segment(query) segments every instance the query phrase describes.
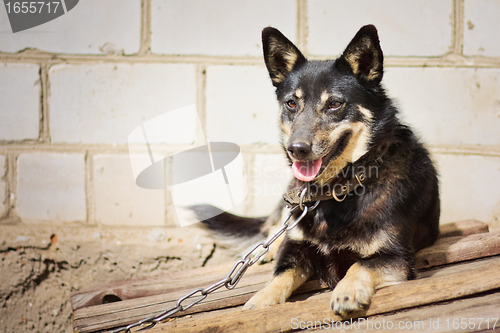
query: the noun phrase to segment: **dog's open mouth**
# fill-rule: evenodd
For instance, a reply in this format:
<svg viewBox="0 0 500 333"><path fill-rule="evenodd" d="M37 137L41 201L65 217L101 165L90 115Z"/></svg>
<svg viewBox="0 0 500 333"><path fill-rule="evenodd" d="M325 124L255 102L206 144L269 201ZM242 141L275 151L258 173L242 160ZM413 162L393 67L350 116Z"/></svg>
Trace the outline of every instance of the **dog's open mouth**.
<svg viewBox="0 0 500 333"><path fill-rule="evenodd" d="M314 180L328 165L331 160L339 157L344 151L352 135L352 132L348 130L340 136L336 143L329 153L322 157L315 160L309 161L296 161L292 163L292 170L293 174L297 179L302 181L307 182Z"/></svg>
<svg viewBox="0 0 500 333"><path fill-rule="evenodd" d="M292 167L292 171L295 177L299 180L306 182L313 180L318 175L322 165L322 159L320 158L314 161L297 161L293 162Z"/></svg>

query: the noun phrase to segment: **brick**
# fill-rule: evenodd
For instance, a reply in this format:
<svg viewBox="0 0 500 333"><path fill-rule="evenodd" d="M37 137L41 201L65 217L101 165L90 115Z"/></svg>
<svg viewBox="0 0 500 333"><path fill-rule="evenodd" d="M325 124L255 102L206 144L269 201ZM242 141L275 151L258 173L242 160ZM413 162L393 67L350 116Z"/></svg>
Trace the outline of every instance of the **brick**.
<svg viewBox="0 0 500 333"><path fill-rule="evenodd" d="M249 181L249 193L251 196L251 204L248 215L255 216L262 216L269 215L276 207L282 199L282 195L286 192L287 188L293 177L291 170L283 154L256 154L253 162L250 168L251 179Z"/></svg>
<svg viewBox="0 0 500 333"><path fill-rule="evenodd" d="M468 219L475 219L489 223L497 228L500 227L500 194L498 190L500 187L500 156L487 156L444 154L437 153L432 156L436 162L440 177L441 209L441 223L451 222Z"/></svg>
<svg viewBox="0 0 500 333"><path fill-rule="evenodd" d="M373 24L378 28L382 49L385 55L396 56L435 56L444 54L450 51L452 39L452 23L450 19L453 12L453 2L446 0L403 1L389 0L372 1L368 0L340 1L308 0L308 49L310 54L319 55L340 55L362 25Z"/></svg>
<svg viewBox="0 0 500 333"><path fill-rule="evenodd" d="M165 208L164 190L160 190L143 189L136 185L134 176L131 166L131 158L127 155L98 155L94 157L94 175L96 218L97 222L105 225L138 226L160 226L165 224ZM149 156L145 155L135 155L131 157L137 163L141 161L145 164L149 164Z"/></svg>
<svg viewBox="0 0 500 333"><path fill-rule="evenodd" d="M57 53L92 54L104 54L108 53L123 54L131 54L139 52L141 33L141 0L86 0L80 2L72 9L65 14L53 20L39 26L23 31L15 33L10 33L11 29L5 10L0 10L0 31L6 32L0 35L0 51L7 52L17 52L26 48L35 48L45 51Z"/></svg>
<svg viewBox="0 0 500 333"><path fill-rule="evenodd" d="M0 105L2 105L0 112L0 140L12 140L37 139L39 135L40 87L39 66L30 64L0 64Z"/></svg>
<svg viewBox="0 0 500 333"><path fill-rule="evenodd" d="M294 42L296 38L297 8L296 2L292 0L282 0L268 1L264 0L244 1L220 0L152 0L152 52L166 54L194 54L239 56L243 55L262 56L261 31L264 27L271 25L280 29Z"/></svg>
<svg viewBox="0 0 500 333"><path fill-rule="evenodd" d="M49 72L51 88L50 105L50 126L52 143L85 143L89 144L104 143L126 143L130 133L144 122L170 111L189 105L196 104L196 73L193 65L179 64L100 64L96 65L60 65L52 67ZM184 131L197 125L193 119L189 124L177 124L179 131ZM194 141L194 130L192 137L176 143L189 143Z"/></svg>
<svg viewBox="0 0 500 333"><path fill-rule="evenodd" d="M40 153L38 154L21 154L18 159L17 186L17 212L24 222L45 221L60 221L69 222L86 220L85 166L84 154L58 154Z"/></svg>
<svg viewBox="0 0 500 333"><path fill-rule="evenodd" d="M0 217L5 213L6 209L6 183L5 179L6 173L6 160L5 156L1 155L0 156Z"/></svg>
<svg viewBox="0 0 500 333"><path fill-rule="evenodd" d="M213 141L225 141L243 144L261 143L266 144L279 144L279 128L277 124L278 116L278 107L273 87L266 69L262 67L242 66L208 66L207 71L206 108L206 130L208 138Z"/></svg>
<svg viewBox="0 0 500 333"><path fill-rule="evenodd" d="M500 56L500 46L496 38L492 37L497 35L500 30L500 23L498 19L500 16L500 2L493 0L464 0L464 38L463 51L465 55Z"/></svg>
<svg viewBox="0 0 500 333"><path fill-rule="evenodd" d="M398 100L402 114L402 119L411 124L428 144L447 144L496 145L500 140L500 134L497 130L500 126L500 69L444 68L387 68L384 81L390 96Z"/></svg>

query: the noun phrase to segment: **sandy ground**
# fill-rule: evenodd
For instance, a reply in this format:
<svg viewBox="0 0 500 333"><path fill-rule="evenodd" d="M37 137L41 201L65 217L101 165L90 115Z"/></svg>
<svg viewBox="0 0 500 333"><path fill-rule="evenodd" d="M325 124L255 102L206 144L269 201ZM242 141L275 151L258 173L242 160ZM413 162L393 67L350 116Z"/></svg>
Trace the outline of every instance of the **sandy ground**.
<svg viewBox="0 0 500 333"><path fill-rule="evenodd" d="M0 225L0 305L0 333L35 332L72 332L72 311L70 301L70 292L82 288L120 280L160 275L165 272L214 265L234 261L235 253L218 246L214 247L214 240L203 230L196 228L104 228L80 226Z"/></svg>

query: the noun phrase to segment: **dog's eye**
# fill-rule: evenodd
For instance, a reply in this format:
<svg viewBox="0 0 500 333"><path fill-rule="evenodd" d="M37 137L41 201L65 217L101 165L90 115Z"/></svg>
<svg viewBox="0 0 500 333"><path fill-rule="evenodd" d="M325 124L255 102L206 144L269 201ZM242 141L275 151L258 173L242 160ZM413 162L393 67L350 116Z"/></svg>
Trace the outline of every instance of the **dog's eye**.
<svg viewBox="0 0 500 333"><path fill-rule="evenodd" d="M295 109L297 107L297 103L295 101L291 100L286 102L286 106L290 109Z"/></svg>
<svg viewBox="0 0 500 333"><path fill-rule="evenodd" d="M328 109L331 110L336 110L340 108L343 104L342 102L338 101L333 101L335 102L331 102L328 106Z"/></svg>

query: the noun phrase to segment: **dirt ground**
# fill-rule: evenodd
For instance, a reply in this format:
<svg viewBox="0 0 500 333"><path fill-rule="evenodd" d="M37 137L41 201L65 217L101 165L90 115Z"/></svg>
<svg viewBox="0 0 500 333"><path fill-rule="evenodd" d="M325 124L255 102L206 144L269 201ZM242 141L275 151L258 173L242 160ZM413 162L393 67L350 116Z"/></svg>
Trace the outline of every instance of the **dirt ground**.
<svg viewBox="0 0 500 333"><path fill-rule="evenodd" d="M221 264L235 260L235 253L214 244L214 240L203 230L194 227L184 228L105 228L81 226L62 226L19 225L0 225L0 332L5 333L32 332L72 332L72 313L70 301L70 293L81 288L127 279L160 275L166 272Z"/></svg>

